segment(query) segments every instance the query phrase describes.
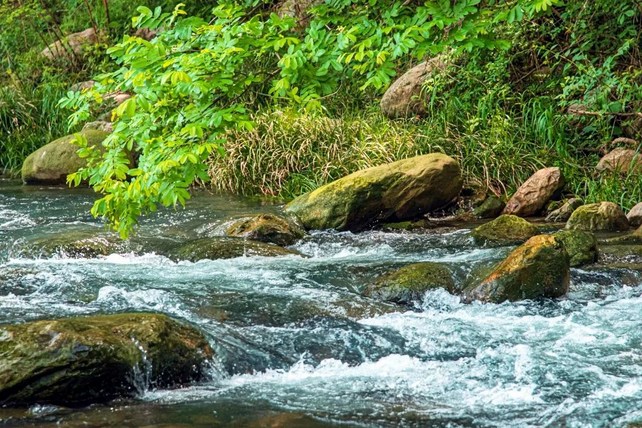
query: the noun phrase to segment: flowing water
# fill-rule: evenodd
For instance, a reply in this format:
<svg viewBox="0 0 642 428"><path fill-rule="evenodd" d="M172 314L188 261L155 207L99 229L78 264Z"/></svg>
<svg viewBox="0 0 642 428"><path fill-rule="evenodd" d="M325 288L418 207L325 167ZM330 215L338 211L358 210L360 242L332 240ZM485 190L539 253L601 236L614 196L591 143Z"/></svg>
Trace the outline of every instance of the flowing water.
<svg viewBox="0 0 642 428"><path fill-rule="evenodd" d="M623 426L642 419L642 273L631 269L573 270L569 297L554 301L467 305L442 290L429 292L415 308L396 307L360 297L360 290L379 274L411 262L436 261L451 264L458 282L463 282L474 267L500 259L510 248L483 249L472 244L467 230L444 230L428 233L314 233L292 247L309 257L290 256L275 258L247 257L217 261L174 262L151 251L143 254L123 253L90 259L64 257L27 258L15 250L23 241L71 230L102 230L103 225L88 214L94 196L88 191L25 188L14 182L0 182L0 323L128 311L161 312L193 324L206 334L216 354L209 382L178 390L144 390L139 398L72 410L49 406L0 410L2 423L14 426L196 426L315 427L338 426L439 426L448 427L471 426ZM178 241L215 234L218 227L233 215L278 211L278 207L238 198L199 195L182 211L168 210L142 222L138 240L165 238Z"/></svg>

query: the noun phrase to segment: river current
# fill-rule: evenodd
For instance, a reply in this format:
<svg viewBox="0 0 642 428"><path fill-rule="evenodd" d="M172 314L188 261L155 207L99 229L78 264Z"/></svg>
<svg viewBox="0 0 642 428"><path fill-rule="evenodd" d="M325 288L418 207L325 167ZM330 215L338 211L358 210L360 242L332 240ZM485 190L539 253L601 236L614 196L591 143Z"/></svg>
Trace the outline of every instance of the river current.
<svg viewBox="0 0 642 428"><path fill-rule="evenodd" d="M72 230L104 230L104 224L88 215L94 195L88 191L23 187L14 181L0 181L0 323L132 311L161 312L194 325L206 334L216 354L208 382L177 390L150 390L142 385L140 397L82 409L36 406L29 409L0 409L0 422L8 426L289 427L426 427L598 427L625 426L642 418L642 272L631 269L572 269L571 291L564 299L498 304L465 304L443 290L431 291L413 308L385 304L359 296L363 287L382 273L415 261L437 261L450 264L458 281L464 281L474 267L498 260L512 248L485 248L474 245L467 229L447 229L421 233L376 231L360 233L315 232L291 247L306 255L273 258L251 257L198 262L172 261L151 251L142 254L126 252L90 259L65 257L29 258L16 251L22 241ZM224 222L235 215L279 211L279 206L240 198L202 194L197 195L184 210L166 210L142 221L137 238L142 241L163 238L179 241L216 234Z"/></svg>

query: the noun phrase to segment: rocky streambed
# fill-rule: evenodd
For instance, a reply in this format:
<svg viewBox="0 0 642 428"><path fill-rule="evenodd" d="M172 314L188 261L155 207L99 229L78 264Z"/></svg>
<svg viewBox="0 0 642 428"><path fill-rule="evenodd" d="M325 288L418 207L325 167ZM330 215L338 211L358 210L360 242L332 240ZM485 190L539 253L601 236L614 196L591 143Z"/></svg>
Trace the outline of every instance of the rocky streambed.
<svg viewBox="0 0 642 428"><path fill-rule="evenodd" d="M556 256L557 243L552 243L549 265L568 256L568 288L557 296L483 303L474 298L465 304L467 287L482 284L510 253L532 254L524 242L549 243L560 226L541 223L510 227L522 235L488 241L475 221L401 230L397 225L359 232L315 231L293 236L272 232L281 245L255 241L256 220L229 221L259 215L281 214L282 207L255 200L199 194L184 211L164 211L142 222L138 235L128 243L117 240L87 214L94 196L89 191L24 187L14 182L0 182L0 417L9 426L624 426L642 420L642 244L622 235L596 233L594 245L579 247L597 250L597 260L586 257L575 263L567 250L566 256ZM526 271L526 278L541 272Z"/></svg>

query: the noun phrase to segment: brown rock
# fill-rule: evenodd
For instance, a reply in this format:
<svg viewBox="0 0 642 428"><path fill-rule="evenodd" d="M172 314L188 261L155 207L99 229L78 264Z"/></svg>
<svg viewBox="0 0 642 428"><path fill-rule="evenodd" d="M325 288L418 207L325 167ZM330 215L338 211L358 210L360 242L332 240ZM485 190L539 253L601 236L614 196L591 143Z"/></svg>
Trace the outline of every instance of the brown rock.
<svg viewBox="0 0 642 428"><path fill-rule="evenodd" d="M637 204L627 213L627 218L629 222L630 225L636 227L642 225L642 202L641 202Z"/></svg>
<svg viewBox="0 0 642 428"><path fill-rule="evenodd" d="M629 173L638 173L642 172L642 156L637 150L622 148L616 148L604 156L598 163L595 169L600 172L607 172L614 171L626 174Z"/></svg>
<svg viewBox="0 0 642 428"><path fill-rule="evenodd" d="M387 90L381 100L380 106L384 115L390 118L412 117L418 115L423 115L426 113L424 105L425 99L420 99L423 84L431 73L436 70L444 70L445 64L441 58L437 57L413 67L395 81Z"/></svg>
<svg viewBox="0 0 642 428"><path fill-rule="evenodd" d="M534 215L542 209L552 196L564 187L565 181L560 169L556 167L551 167L542 169L534 173L516 192L507 204L503 212L505 214L510 214L525 217Z"/></svg>
<svg viewBox="0 0 642 428"><path fill-rule="evenodd" d="M507 300L512 301L545 297L554 298L563 296L568 290L570 279L570 264L568 254L563 243L551 235L538 235L533 237L509 254L504 261L500 262L489 275L478 284L473 285L464 291L464 301L469 302L475 300L486 302L500 303Z"/></svg>
<svg viewBox="0 0 642 428"><path fill-rule="evenodd" d="M57 41L51 44L41 52L43 56L51 60L64 57L71 55L82 55L85 47L97 43L99 39L98 35L92 27L81 32L71 34L67 36L61 41Z"/></svg>

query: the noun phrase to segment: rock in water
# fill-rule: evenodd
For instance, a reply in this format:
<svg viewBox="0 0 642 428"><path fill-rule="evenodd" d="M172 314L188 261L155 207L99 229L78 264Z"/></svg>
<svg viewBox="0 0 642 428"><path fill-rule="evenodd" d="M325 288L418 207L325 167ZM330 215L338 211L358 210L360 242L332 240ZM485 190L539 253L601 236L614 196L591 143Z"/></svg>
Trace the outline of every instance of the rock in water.
<svg viewBox="0 0 642 428"><path fill-rule="evenodd" d="M409 70L397 79L387 90L381 100L380 106L384 115L390 118L400 118L405 117L420 116L426 114L425 105L427 100L421 98L423 85L430 74L437 70L444 70L445 64L441 58L436 58L423 62Z"/></svg>
<svg viewBox="0 0 642 428"><path fill-rule="evenodd" d="M616 148L601 158L596 167L596 170L600 172L616 172L624 174L634 173L638 173L642 172L642 154L632 149L620 148Z"/></svg>
<svg viewBox="0 0 642 428"><path fill-rule="evenodd" d="M563 188L565 183L564 178L559 168L555 167L541 169L534 173L516 192L508 202L503 212L505 214L511 214L526 217L537 214L553 196Z"/></svg>
<svg viewBox="0 0 642 428"><path fill-rule="evenodd" d="M204 336L199 332L164 315L139 313L95 316L68 319L38 321L0 327L0 402L4 405L28 406L36 403L69 406L77 406L103 402L120 397L131 397L140 393L141 388L164 388L181 386L205 378L205 365L213 353Z"/></svg>
<svg viewBox="0 0 642 428"><path fill-rule="evenodd" d="M501 215L501 216L474 229L471 234L475 241L480 244L503 245L511 245L521 243L538 234L538 228L523 218L512 215Z"/></svg>
<svg viewBox="0 0 642 428"><path fill-rule="evenodd" d="M243 218L236 220L226 228L226 235L231 236L240 237L262 242L271 243L282 246L292 245L305 235L305 231L293 221L287 218L271 214L261 214L256 216Z"/></svg>
<svg viewBox="0 0 642 428"><path fill-rule="evenodd" d="M75 172L86 165L86 161L80 158L76 153L79 147L71 142L77 137L73 134L56 140L40 148L28 156L23 163L22 172L22 179L25 184L62 184L66 183L67 175ZM85 130L80 133L87 138L89 145L99 145L110 134L106 132L95 130Z"/></svg>
<svg viewBox="0 0 642 428"><path fill-rule="evenodd" d="M430 262L423 262L409 265L403 267L379 278L364 290L364 295L382 300L403 304L410 304L420 299L426 291L438 288L443 288L452 293L456 292L456 287L451 273L447 266L438 263Z"/></svg>
<svg viewBox="0 0 642 428"><path fill-rule="evenodd" d="M581 206L573 212L566 225L566 229L576 230L595 231L625 231L629 229L629 225L628 220L621 208L617 204L609 202L601 202Z"/></svg>
<svg viewBox="0 0 642 428"><path fill-rule="evenodd" d="M642 202L637 204L627 213L627 218L631 226L636 227L642 225Z"/></svg>
<svg viewBox="0 0 642 428"><path fill-rule="evenodd" d="M464 301L469 302L476 300L484 302L500 303L506 301L514 301L544 297L554 298L563 296L568 290L570 279L570 270L569 257L562 242L551 235L538 235L533 237L509 254L504 261L500 262L487 277L478 284L472 285L464 291Z"/></svg>
<svg viewBox="0 0 642 428"><path fill-rule="evenodd" d="M593 233L577 230L565 230L557 232L553 235L557 240L562 242L569 256L570 266L577 267L597 262L598 257L597 240Z"/></svg>
<svg viewBox="0 0 642 428"><path fill-rule="evenodd" d="M574 211L578 208L583 205L583 201L578 198L571 198L559 208L553 211L544 219L548 222L566 222L570 217Z"/></svg>
<svg viewBox="0 0 642 428"><path fill-rule="evenodd" d="M227 259L247 256L248 257L253 256L272 257L288 255L301 255L299 252L281 247L276 245L233 237L213 237L211 238L201 238L189 241L174 248L169 250L165 255L174 261L186 260L194 262L206 259L212 260L221 259Z"/></svg>
<svg viewBox="0 0 642 428"><path fill-rule="evenodd" d="M484 202L473 210L473 214L478 218L495 218L501 214L505 207L505 203L499 198L497 196L491 195L484 200Z"/></svg>
<svg viewBox="0 0 642 428"><path fill-rule="evenodd" d="M297 217L305 229L330 229L360 231L381 222L391 222L415 219L431 211L446 205L459 195L462 185L462 179L459 164L449 156L437 153L402 160L356 172L301 196L286 205L286 212Z"/></svg>

